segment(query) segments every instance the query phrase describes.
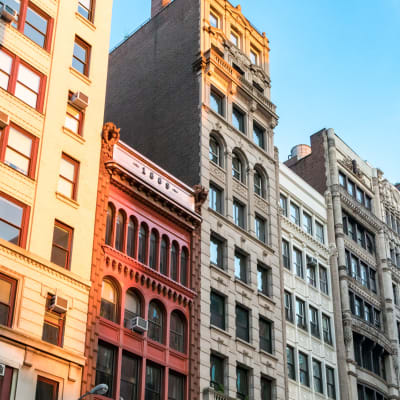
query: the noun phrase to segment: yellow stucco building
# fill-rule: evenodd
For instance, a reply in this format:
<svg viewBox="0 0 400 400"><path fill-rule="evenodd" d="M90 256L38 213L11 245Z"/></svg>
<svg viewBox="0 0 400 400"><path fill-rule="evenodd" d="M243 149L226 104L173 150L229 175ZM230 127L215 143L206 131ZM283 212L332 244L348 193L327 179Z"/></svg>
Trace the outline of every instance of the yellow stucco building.
<svg viewBox="0 0 400 400"><path fill-rule="evenodd" d="M111 22L112 0L0 0L0 126L1 130L0 153L0 400L17 399L77 399L80 395L84 353L98 172L107 69L109 38Z"/></svg>

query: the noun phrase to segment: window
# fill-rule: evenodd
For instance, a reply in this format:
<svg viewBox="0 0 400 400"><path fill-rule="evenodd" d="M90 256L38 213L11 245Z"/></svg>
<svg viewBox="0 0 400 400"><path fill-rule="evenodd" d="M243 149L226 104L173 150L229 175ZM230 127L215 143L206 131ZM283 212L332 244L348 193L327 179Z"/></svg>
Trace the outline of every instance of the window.
<svg viewBox="0 0 400 400"><path fill-rule="evenodd" d="M46 310L44 318L43 328L42 335L42 340L52 344L58 346L62 347L63 343L64 327L64 323L65 315L57 313L49 309L50 301L52 296L48 294L46 302Z"/></svg>
<svg viewBox="0 0 400 400"><path fill-rule="evenodd" d="M90 21L93 21L93 0L79 0L78 5L78 13Z"/></svg>
<svg viewBox="0 0 400 400"><path fill-rule="evenodd" d="M32 107L37 108L38 103L38 99L41 83L41 76L26 66L21 63L19 66L16 85L15 88L15 96L17 97Z"/></svg>
<svg viewBox="0 0 400 400"><path fill-rule="evenodd" d="M349 194L353 197L354 197L355 191L355 185L352 181L348 180L347 189Z"/></svg>
<svg viewBox="0 0 400 400"><path fill-rule="evenodd" d="M163 236L161 241L160 256L160 273L164 275L167 275L168 257L168 239L164 236Z"/></svg>
<svg viewBox="0 0 400 400"><path fill-rule="evenodd" d="M46 41L48 34L49 17L42 12L40 12L34 8L30 5L28 5L24 27L24 34L33 41L41 47L48 48Z"/></svg>
<svg viewBox="0 0 400 400"><path fill-rule="evenodd" d="M325 243L324 236L324 226L318 222L316 220L315 224L316 230L316 237L318 241L324 244Z"/></svg>
<svg viewBox="0 0 400 400"><path fill-rule="evenodd" d="M77 181L78 177L79 163L63 153L60 164L60 170L57 191L61 194L76 201L77 193Z"/></svg>
<svg viewBox="0 0 400 400"><path fill-rule="evenodd" d="M106 227L105 244L111 246L112 244L113 223L114 221L114 208L113 206L110 202L108 205L106 219Z"/></svg>
<svg viewBox="0 0 400 400"><path fill-rule="evenodd" d="M290 205L290 218L292 222L299 226L300 226L300 211L299 207L295 204L291 202Z"/></svg>
<svg viewBox="0 0 400 400"><path fill-rule="evenodd" d="M210 260L211 264L212 264L219 267L219 268L224 269L223 258L223 251L224 245L223 241L219 239L213 235L211 235L210 240Z"/></svg>
<svg viewBox="0 0 400 400"><path fill-rule="evenodd" d="M273 385L274 383L272 379L261 376L261 400L272 400L273 398Z"/></svg>
<svg viewBox="0 0 400 400"><path fill-rule="evenodd" d="M213 210L221 214L222 214L222 207L223 191L215 185L211 183L210 182L209 193L209 207Z"/></svg>
<svg viewBox="0 0 400 400"><path fill-rule="evenodd" d="M237 379L237 398L243 400L247 400L249 397L249 371L246 369L239 366L238 365L236 369Z"/></svg>
<svg viewBox="0 0 400 400"><path fill-rule="evenodd" d="M211 90L210 95L210 108L215 112L222 116L224 116L224 109L223 105L224 101L224 97L213 90Z"/></svg>
<svg viewBox="0 0 400 400"><path fill-rule="evenodd" d="M235 277L239 279L244 282L247 282L247 256L240 252L236 250L235 252L234 259L235 273Z"/></svg>
<svg viewBox="0 0 400 400"><path fill-rule="evenodd" d="M124 351L123 351L122 355L121 370L120 393L120 398L124 399L135 400L139 400L138 390L139 386L140 368L140 360L136 357Z"/></svg>
<svg viewBox="0 0 400 400"><path fill-rule="evenodd" d="M259 56L257 52L254 50L250 50L250 59L252 63L253 64L257 65L258 63Z"/></svg>
<svg viewBox="0 0 400 400"><path fill-rule="evenodd" d="M100 316L113 322L118 322L117 314L118 298L117 291L115 287L111 281L107 278L103 280L102 284L101 301Z"/></svg>
<svg viewBox="0 0 400 400"><path fill-rule="evenodd" d="M185 377L170 370L169 374L168 389L168 400L184 400L185 396Z"/></svg>
<svg viewBox="0 0 400 400"><path fill-rule="evenodd" d="M11 328L14 309L17 281L5 275L0 274L0 324L7 326Z"/></svg>
<svg viewBox="0 0 400 400"><path fill-rule="evenodd" d="M299 369L300 379L300 383L308 387L309 387L309 372L308 361L308 357L306 354L299 352Z"/></svg>
<svg viewBox="0 0 400 400"><path fill-rule="evenodd" d="M147 227L143 222L140 227L139 234L139 239L138 258L139 262L145 264L147 259L147 245L148 231Z"/></svg>
<svg viewBox="0 0 400 400"><path fill-rule="evenodd" d="M158 235L157 231L153 229L151 232L150 239L149 263L150 268L155 269L157 269L157 261L158 241Z"/></svg>
<svg viewBox="0 0 400 400"><path fill-rule="evenodd" d="M288 216L287 199L284 195L281 194L280 197L280 205L282 212L282 214L286 217Z"/></svg>
<svg viewBox="0 0 400 400"><path fill-rule="evenodd" d="M343 173L339 172L339 182L340 186L345 187L346 187L346 177Z"/></svg>
<svg viewBox="0 0 400 400"><path fill-rule="evenodd" d="M113 397L114 391L114 375L116 372L116 357L117 349L110 345L99 341L98 347L95 384L105 383L108 387L108 391L103 395L106 397Z"/></svg>
<svg viewBox="0 0 400 400"><path fill-rule="evenodd" d="M375 241L374 236L361 225L343 211L342 210L343 216L343 221L344 233L348 236L359 245L368 251L369 253L374 254L375 252Z"/></svg>
<svg viewBox="0 0 400 400"><path fill-rule="evenodd" d="M67 106L65 122L65 128L66 128L70 131L78 135L82 136L82 132L84 115L83 111L80 110L71 104L68 103Z"/></svg>
<svg viewBox="0 0 400 400"><path fill-rule="evenodd" d="M175 350L184 353L185 351L185 323L183 319L177 311L172 311L170 319L170 347Z"/></svg>
<svg viewBox="0 0 400 400"><path fill-rule="evenodd" d="M309 312L310 330L312 335L319 338L320 336L319 320L318 315L318 310L311 306L309 306Z"/></svg>
<svg viewBox="0 0 400 400"><path fill-rule="evenodd" d="M75 36L75 41L74 45L72 63L72 67L79 72L84 75L89 76L89 65L90 53L91 49L89 45L79 38Z"/></svg>
<svg viewBox="0 0 400 400"><path fill-rule="evenodd" d="M211 300L210 307L211 321L211 325L213 325L221 329L225 330L225 298L222 296L218 294L213 291L211 291Z"/></svg>
<svg viewBox="0 0 400 400"><path fill-rule="evenodd" d="M317 283L316 276L316 263L312 258L307 256L307 280L309 284L315 287L316 287Z"/></svg>
<svg viewBox="0 0 400 400"><path fill-rule="evenodd" d="M24 223L27 218L27 214L26 207L20 203L13 199L6 198L4 195L0 194L0 238L12 243L18 245L22 247L25 245L25 235L26 237L25 223Z"/></svg>
<svg viewBox="0 0 400 400"><path fill-rule="evenodd" d="M286 291L284 291L284 299L285 313L285 317L287 321L293 322L293 311L292 294Z"/></svg>
<svg viewBox="0 0 400 400"><path fill-rule="evenodd" d="M243 183L244 183L243 165L239 157L235 154L233 154L232 161L232 176L239 181Z"/></svg>
<svg viewBox="0 0 400 400"><path fill-rule="evenodd" d="M148 315L148 338L160 343L164 343L164 314L160 306L154 301L152 301L149 306Z"/></svg>
<svg viewBox="0 0 400 400"><path fill-rule="evenodd" d="M296 325L302 329L307 330L306 318L305 311L305 302L301 300L298 298L296 298Z"/></svg>
<svg viewBox="0 0 400 400"><path fill-rule="evenodd" d="M254 183L254 192L259 196L265 198L265 189L264 180L262 174L256 170L255 169L253 177Z"/></svg>
<svg viewBox="0 0 400 400"><path fill-rule="evenodd" d="M178 281L178 263L179 251L179 247L177 243L173 242L171 249L170 274L171 278L171 279L175 281Z"/></svg>
<svg viewBox="0 0 400 400"><path fill-rule="evenodd" d="M209 21L211 26L215 28L219 28L219 19L214 13L210 12L210 14Z"/></svg>
<svg viewBox="0 0 400 400"><path fill-rule="evenodd" d="M231 30L230 39L231 42L237 47L241 46L240 45L240 42L239 35L235 32Z"/></svg>
<svg viewBox="0 0 400 400"><path fill-rule="evenodd" d="M328 295L329 294L328 277L327 269L324 267L320 265L319 266L319 274L320 286L320 290L324 293Z"/></svg>
<svg viewBox="0 0 400 400"><path fill-rule="evenodd" d="M290 264L290 257L289 242L285 241L287 240L282 239L282 251L283 263L284 267L290 270L291 269Z"/></svg>
<svg viewBox="0 0 400 400"><path fill-rule="evenodd" d="M127 327L128 325L129 320L130 320L137 316L141 316L142 314L142 303L140 298L138 294L132 289L128 289L127 293L126 291L125 301L124 322L124 326Z"/></svg>
<svg viewBox="0 0 400 400"><path fill-rule="evenodd" d="M233 217L234 223L238 226L243 229L245 229L245 206L243 205L238 201L234 199L233 202Z"/></svg>
<svg viewBox="0 0 400 400"><path fill-rule="evenodd" d="M233 105L232 112L232 124L234 127L236 129L243 133L245 133L245 115L237 106Z"/></svg>
<svg viewBox="0 0 400 400"><path fill-rule="evenodd" d="M272 326L273 326L272 322L260 317L259 322L259 331L260 349L272 354L273 353L272 332Z"/></svg>
<svg viewBox="0 0 400 400"><path fill-rule="evenodd" d="M70 267L72 246L73 234L73 229L62 223L58 221L55 221L53 236L52 248L51 257L51 262L52 262L64 268L69 269Z"/></svg>
<svg viewBox="0 0 400 400"><path fill-rule="evenodd" d="M399 304L397 292L397 286L394 284L392 284L393 297L393 301L395 305L398 305Z"/></svg>
<svg viewBox="0 0 400 400"><path fill-rule="evenodd" d="M236 306L236 337L248 342L250 341L250 336L249 315L249 311L245 308L241 306L237 305Z"/></svg>
<svg viewBox="0 0 400 400"><path fill-rule="evenodd" d="M328 398L332 399L336 399L336 395L335 376L334 369L330 367L326 366L326 374L327 390Z"/></svg>
<svg viewBox="0 0 400 400"><path fill-rule="evenodd" d="M145 400L162 400L163 372L162 367L156 365L151 363L147 363L146 367L145 390Z"/></svg>
<svg viewBox="0 0 400 400"><path fill-rule="evenodd" d="M58 396L58 382L45 378L41 376L37 376L37 380L35 398L35 400L57 400Z"/></svg>
<svg viewBox="0 0 400 400"><path fill-rule="evenodd" d="M259 147L263 149L265 149L265 138L264 140L265 134L265 130L257 124L255 123L253 123L253 142Z"/></svg>
<svg viewBox="0 0 400 400"><path fill-rule="evenodd" d="M263 294L267 296L271 296L272 294L271 288L272 284L271 279L271 269L260 264L258 264L257 269L257 277L258 291Z"/></svg>
<svg viewBox="0 0 400 400"><path fill-rule="evenodd" d="M221 167L223 166L222 164L222 160L221 147L217 140L213 137L211 135L209 143L209 159L216 164Z"/></svg>
<svg viewBox="0 0 400 400"><path fill-rule="evenodd" d="M323 336L324 342L330 345L334 344L333 343L331 330L331 326L330 317L324 314L322 314L322 320Z"/></svg>
<svg viewBox="0 0 400 400"><path fill-rule="evenodd" d="M257 239L264 243L266 243L266 220L256 215L255 218L255 231Z"/></svg>
<svg viewBox="0 0 400 400"><path fill-rule="evenodd" d="M295 359L294 350L291 346L287 345L286 347L287 363L288 377L291 379L296 380L296 376Z"/></svg>
<svg viewBox="0 0 400 400"><path fill-rule="evenodd" d="M298 276L304 279L303 261L302 252L299 250L295 248L293 248L293 262L297 277Z"/></svg>
<svg viewBox="0 0 400 400"><path fill-rule="evenodd" d="M180 271L180 283L185 286L188 284L188 252L186 248L183 248L181 252Z"/></svg>
<svg viewBox="0 0 400 400"><path fill-rule="evenodd" d="M303 227L304 229L308 234L313 235L312 222L312 217L308 214L304 212L303 213Z"/></svg>
<svg viewBox="0 0 400 400"><path fill-rule="evenodd" d="M125 226L125 215L124 213L121 209L118 213L116 221L116 230L115 228L116 233L115 244L115 248L120 251L123 251L124 246Z"/></svg>
<svg viewBox="0 0 400 400"><path fill-rule="evenodd" d="M224 378L225 374L224 367L224 358L221 357L212 353L210 357L210 386L215 390L219 392L224 393Z"/></svg>
<svg viewBox="0 0 400 400"><path fill-rule="evenodd" d="M5 90L9 90L9 87L10 77L13 72L13 64L15 65L13 57L9 54L2 50L0 50L0 87L1 87Z"/></svg>
<svg viewBox="0 0 400 400"><path fill-rule="evenodd" d="M312 360L313 368L313 377L314 387L314 391L318 393L323 394L323 388L322 373L321 362L318 361L314 359Z"/></svg>

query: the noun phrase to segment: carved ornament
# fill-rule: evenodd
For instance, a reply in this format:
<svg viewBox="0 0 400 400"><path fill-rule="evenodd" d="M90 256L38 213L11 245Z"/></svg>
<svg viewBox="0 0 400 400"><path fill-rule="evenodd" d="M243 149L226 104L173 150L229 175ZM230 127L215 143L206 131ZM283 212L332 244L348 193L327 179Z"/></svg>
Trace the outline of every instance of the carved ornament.
<svg viewBox="0 0 400 400"><path fill-rule="evenodd" d="M111 160L113 157L113 148L115 144L119 141L120 137L120 130L113 122L108 122L104 124L102 131L102 149L106 160Z"/></svg>

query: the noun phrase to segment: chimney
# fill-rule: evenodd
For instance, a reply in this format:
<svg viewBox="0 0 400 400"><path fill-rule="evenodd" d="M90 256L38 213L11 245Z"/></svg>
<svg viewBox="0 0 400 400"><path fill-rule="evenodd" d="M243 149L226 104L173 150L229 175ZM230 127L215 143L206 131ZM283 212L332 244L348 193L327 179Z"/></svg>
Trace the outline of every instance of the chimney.
<svg viewBox="0 0 400 400"><path fill-rule="evenodd" d="M151 16L152 18L157 14L165 7L171 3L171 0L151 0Z"/></svg>

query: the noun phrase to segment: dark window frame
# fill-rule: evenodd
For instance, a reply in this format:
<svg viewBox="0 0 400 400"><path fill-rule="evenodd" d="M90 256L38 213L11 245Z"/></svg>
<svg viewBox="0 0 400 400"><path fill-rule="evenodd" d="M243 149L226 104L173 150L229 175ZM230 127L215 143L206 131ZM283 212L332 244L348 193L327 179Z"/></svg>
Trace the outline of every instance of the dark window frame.
<svg viewBox="0 0 400 400"><path fill-rule="evenodd" d="M73 239L74 229L58 220L55 220L54 224L54 228L52 244L52 251L53 253L53 248L58 248L65 252L66 256L66 261L64 265L56 264L65 269L70 271L71 265ZM54 234L56 227L68 233L68 246L65 248L58 244L54 243ZM54 261L53 260L53 255L51 256L51 260L54 264L56 262Z"/></svg>
<svg viewBox="0 0 400 400"><path fill-rule="evenodd" d="M72 55L73 59L76 59L79 63L83 64L83 72L82 72L78 69L72 66L73 69L79 73L85 75L87 78L89 75L90 69L91 53L92 49L90 45L78 36L75 36L74 45L76 44L81 48L84 50L86 55L85 60L82 60L75 55L74 50Z"/></svg>

